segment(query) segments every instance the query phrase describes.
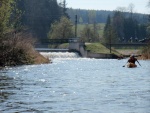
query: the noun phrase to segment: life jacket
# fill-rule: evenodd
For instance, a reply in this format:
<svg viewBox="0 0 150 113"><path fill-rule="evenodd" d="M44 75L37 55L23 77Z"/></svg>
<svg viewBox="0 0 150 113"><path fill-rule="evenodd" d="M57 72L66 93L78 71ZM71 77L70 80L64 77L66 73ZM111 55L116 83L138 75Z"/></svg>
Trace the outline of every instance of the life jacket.
<svg viewBox="0 0 150 113"><path fill-rule="evenodd" d="M132 57L127 61L130 63L134 63L134 65L137 60L136 58Z"/></svg>

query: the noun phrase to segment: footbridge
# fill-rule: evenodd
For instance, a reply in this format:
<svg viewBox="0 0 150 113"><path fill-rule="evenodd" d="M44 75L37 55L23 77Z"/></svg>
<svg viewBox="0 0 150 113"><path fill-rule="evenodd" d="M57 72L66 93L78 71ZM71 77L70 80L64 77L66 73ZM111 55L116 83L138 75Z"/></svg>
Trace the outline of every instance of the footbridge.
<svg viewBox="0 0 150 113"><path fill-rule="evenodd" d="M35 50L37 50L39 52L69 52L69 49L57 49L45 48L35 48Z"/></svg>
<svg viewBox="0 0 150 113"><path fill-rule="evenodd" d="M91 53L90 51L86 51L85 48L86 47L85 43L81 42L80 42L78 38L71 38L69 39L55 39L57 40L51 39L43 40L42 43L37 44L35 48L37 51L42 52L65 52L63 53L68 52L76 52L80 54L80 56L84 57L93 58L116 58L118 57L113 54L109 54L95 53ZM123 48L130 48L134 49L133 48L137 49L143 47L147 45L147 43L120 43L118 44L106 44L105 46L109 48L110 46L116 48L116 49ZM69 43L69 47L66 49L55 49L49 48L49 45L58 45L63 43Z"/></svg>

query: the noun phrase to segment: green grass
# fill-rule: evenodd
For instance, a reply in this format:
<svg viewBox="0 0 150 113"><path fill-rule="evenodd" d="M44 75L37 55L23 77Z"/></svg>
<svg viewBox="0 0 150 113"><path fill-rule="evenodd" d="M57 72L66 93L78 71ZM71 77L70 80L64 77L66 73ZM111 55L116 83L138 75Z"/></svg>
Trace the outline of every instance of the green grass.
<svg viewBox="0 0 150 113"><path fill-rule="evenodd" d="M86 50L87 50L93 53L99 53L110 54L110 50L100 43L87 43L86 46ZM119 55L121 54L114 49L112 49L112 53L117 54L115 55Z"/></svg>
<svg viewBox="0 0 150 113"><path fill-rule="evenodd" d="M57 48L64 49L68 49L69 45L69 43L65 43L58 46L60 47Z"/></svg>
<svg viewBox="0 0 150 113"><path fill-rule="evenodd" d="M86 48L86 50L91 52L94 53L99 53L110 54L110 50L100 43L87 43L85 44L86 46L85 50ZM68 48L69 44L67 43L63 44L62 44L58 47L62 49ZM115 55L120 55L120 53L114 49L112 47L112 53L117 54Z"/></svg>

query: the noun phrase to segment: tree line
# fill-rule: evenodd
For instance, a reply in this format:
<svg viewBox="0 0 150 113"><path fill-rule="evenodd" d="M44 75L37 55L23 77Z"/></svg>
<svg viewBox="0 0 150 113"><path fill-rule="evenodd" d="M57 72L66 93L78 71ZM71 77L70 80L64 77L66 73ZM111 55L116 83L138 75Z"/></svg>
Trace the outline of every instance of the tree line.
<svg viewBox="0 0 150 113"><path fill-rule="evenodd" d="M62 15L68 15L65 12L66 8L65 7L65 3L58 4L57 1L58 0L20 0L16 3L18 4L18 9L22 11L22 16L21 21L22 25L27 27L29 31L33 33L36 37L41 38L47 38L47 33L49 32L51 23L52 23L57 20L59 20Z"/></svg>
<svg viewBox="0 0 150 113"><path fill-rule="evenodd" d="M105 40L106 43L110 43L110 39L111 37L111 41L112 43L125 42L137 42L142 39L147 38L147 23L142 23L138 22L136 18L135 18L131 13L129 17L126 17L123 12L117 11L116 11L113 16L108 15L106 24L104 30L104 36L103 36Z"/></svg>
<svg viewBox="0 0 150 113"><path fill-rule="evenodd" d="M120 10L122 9L113 10L115 11L101 10L92 10L76 9L69 8L68 7L67 12L70 17L70 18L72 21L73 23L75 20L74 15L78 15L78 22L81 24L93 24L94 22L99 23L106 23L108 15L112 16L116 13L115 12L119 10L119 11L124 13L124 15L126 18L130 17L131 14L130 11L125 11L127 12ZM148 15L146 14L134 13L132 12L133 15L132 16L140 23L147 23L148 21Z"/></svg>
<svg viewBox="0 0 150 113"><path fill-rule="evenodd" d="M39 39L47 38L47 37L51 38L53 36L54 38L54 33L51 35L52 31L57 31L52 29L54 29L54 24L59 23L61 21L61 17L63 16L70 20L66 20L69 21L71 20L72 24L70 21L68 26L71 30L72 29L70 25L74 25L75 19L75 15L79 16L78 17L78 23L81 24L93 24L93 28L92 29L87 25L86 25L84 29L85 33L83 31L81 35L83 38L81 39L85 39L85 37L87 37L86 41L88 40L99 41L99 38L97 33L98 28L97 23L106 23L108 15L112 16L116 14L115 11L94 10L87 10L75 9L67 8L66 5L66 0L63 0L63 2L59 3L55 0L9 0L7 1L12 1L16 3L13 6L13 12L9 21L11 27L15 29L16 31L20 29L22 29L31 34ZM136 18L136 23L134 22L135 24L137 23L142 25L139 29L138 27L137 34L138 36L143 34L145 30L143 30L145 28L142 23L147 23L148 17L147 15L143 14L133 13L133 18ZM64 38L64 32L66 32L66 30L61 30L62 28L58 30L62 32L60 36L57 36L59 34L55 33L55 35L59 38ZM130 17L130 13L128 12L123 12L123 14L124 18L128 18ZM70 35L65 38L72 37L74 36L73 31L69 30L71 31ZM123 33L121 37L130 37L128 36L124 36L124 35L128 35L127 33ZM127 20L123 22L127 24L130 20L125 19ZM96 39L92 39L91 37L96 37ZM119 32L119 37L120 37L120 33ZM141 34L142 29L143 31ZM5 0L0 0L3 1ZM120 32L122 31L117 31Z"/></svg>

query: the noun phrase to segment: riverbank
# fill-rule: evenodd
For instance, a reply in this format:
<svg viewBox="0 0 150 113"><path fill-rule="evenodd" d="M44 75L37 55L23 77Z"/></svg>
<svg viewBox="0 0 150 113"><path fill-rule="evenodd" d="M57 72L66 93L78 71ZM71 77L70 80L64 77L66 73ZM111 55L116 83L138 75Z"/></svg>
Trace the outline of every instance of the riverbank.
<svg viewBox="0 0 150 113"><path fill-rule="evenodd" d="M26 65L39 64L47 64L51 62L48 58L46 58L37 52L35 51L32 55L32 59L31 57L32 62L29 63L31 64L25 63L21 65ZM12 66L12 65L7 65L5 66L0 66L0 69L2 69L7 66ZM16 65L13 65L13 67L14 66ZM16 64L17 64L17 63L16 62Z"/></svg>
<svg viewBox="0 0 150 113"><path fill-rule="evenodd" d="M33 44L34 46L35 40L29 37L25 37L23 34L23 36L19 34L17 36L13 37L9 36L1 38L0 43L1 41L0 50L0 67L11 66L26 65L37 64L50 63L49 59L46 58L41 55L35 50Z"/></svg>
<svg viewBox="0 0 150 113"><path fill-rule="evenodd" d="M36 51L33 55L33 59L34 63L32 64L44 64L52 62L49 60L51 59L46 58L39 53L37 52Z"/></svg>
<svg viewBox="0 0 150 113"><path fill-rule="evenodd" d="M139 49L116 49L112 47L111 52L110 54L110 49L106 48L103 44L99 43L85 43L85 45L84 50L87 51L86 54L87 57L90 58L105 58L107 59L109 55L109 58L113 58L110 56L114 56L112 57L118 59L126 58L133 54L139 59L144 59L142 60L150 59L150 57L147 56L150 55L150 53L147 52L150 50L150 48L145 49L147 50L142 49L144 50L137 48ZM60 49L66 49L66 48L68 49L69 44L61 44L61 45L57 47Z"/></svg>

